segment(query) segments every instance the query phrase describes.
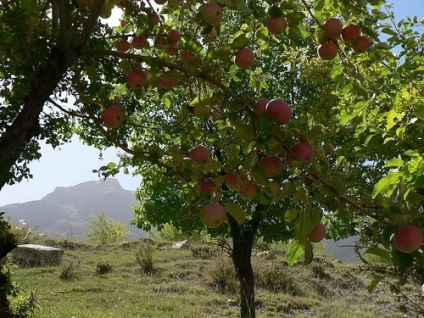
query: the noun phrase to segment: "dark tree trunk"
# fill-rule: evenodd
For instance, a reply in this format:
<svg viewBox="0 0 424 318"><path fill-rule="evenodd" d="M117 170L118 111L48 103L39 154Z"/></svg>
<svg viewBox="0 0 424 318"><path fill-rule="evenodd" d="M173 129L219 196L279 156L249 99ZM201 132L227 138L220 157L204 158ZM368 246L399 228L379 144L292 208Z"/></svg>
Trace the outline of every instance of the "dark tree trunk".
<svg viewBox="0 0 424 318"><path fill-rule="evenodd" d="M9 302L7 297L8 291L8 287L10 283L9 276L3 273L3 265L1 260L11 251L16 247L16 242L13 234L8 232L4 233L0 233L0 317L5 318L13 318L14 316L11 311ZM5 222L0 216L0 225Z"/></svg>
<svg viewBox="0 0 424 318"><path fill-rule="evenodd" d="M232 252L232 259L240 284L240 305L241 309L240 318L256 318L255 309L255 305L254 276L251 261L251 254L255 235L260 222L260 217L254 218L246 224L241 226L237 224L237 222L231 218L230 220L231 230L231 236L233 241Z"/></svg>
<svg viewBox="0 0 424 318"><path fill-rule="evenodd" d="M39 117L45 103L52 94L59 82L63 77L68 65L63 52L54 48L46 65L35 74L30 94L23 99L23 107L21 111L10 126L5 131L0 138L0 190L9 181L14 177L11 174L12 167L17 161L21 155L24 148L31 139L39 133Z"/></svg>

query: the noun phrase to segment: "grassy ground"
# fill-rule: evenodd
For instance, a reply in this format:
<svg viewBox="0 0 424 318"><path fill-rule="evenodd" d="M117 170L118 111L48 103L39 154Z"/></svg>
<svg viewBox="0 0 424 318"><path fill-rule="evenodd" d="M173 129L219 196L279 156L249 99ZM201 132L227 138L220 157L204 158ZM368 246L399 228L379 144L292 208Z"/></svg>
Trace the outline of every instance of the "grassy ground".
<svg viewBox="0 0 424 318"><path fill-rule="evenodd" d="M26 294L33 290L41 308L35 312L38 318L92 318L121 317L128 318L143 317L166 318L189 317L239 317L239 299L237 282L229 259L225 254L209 245L188 249L176 250L167 245L161 246L153 245L153 270L148 273L143 272L142 266L149 269L143 261L148 260L146 245L135 243L130 246L111 246L100 248L85 244L74 250L66 250L61 266L28 269L20 268L15 271L14 278ZM337 263L320 256L312 264L289 267L284 263L284 254L277 248L273 248L269 253L254 256L253 260L257 284L256 295L257 317L339 317L348 318L417 317L404 312L404 304L396 302L394 297L385 289L379 289L370 295L365 288L370 279L360 269L358 265ZM418 290L411 289L410 293L418 293ZM110 269L109 273L99 273Z"/></svg>

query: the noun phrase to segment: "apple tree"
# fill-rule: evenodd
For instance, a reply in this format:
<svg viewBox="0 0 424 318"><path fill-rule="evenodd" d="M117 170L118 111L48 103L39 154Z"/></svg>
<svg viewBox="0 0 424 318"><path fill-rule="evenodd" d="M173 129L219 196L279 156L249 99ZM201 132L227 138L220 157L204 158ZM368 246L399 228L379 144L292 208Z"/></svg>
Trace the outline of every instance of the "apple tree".
<svg viewBox="0 0 424 318"><path fill-rule="evenodd" d="M141 203L136 216L139 226L146 228L171 222L187 231L205 226L216 236L232 237L232 258L240 280L242 317L254 317L254 283L250 257L254 236L261 236L268 240L292 241L287 261L293 264L303 256L306 262L313 260L312 245L323 233L321 223L325 223L328 236L333 238L360 233L365 251L390 260L394 266L387 268L407 278L422 280L424 258L422 250L423 208L423 122L422 91L423 43L421 35L413 27L421 23L412 18L396 24L384 0L330 1L255 1L225 0L213 2L172 0L152 2L135 0L17 1L2 0L0 10L1 99L2 103L1 122L0 187L31 176L26 163L40 157L38 140L46 140L55 147L76 133L87 143L101 149L114 146L122 150L121 161L100 168L99 173L107 176L134 166L144 181L138 192ZM120 24L110 25L112 9L121 11ZM7 305L0 314L9 318ZM397 48L397 55L389 48Z"/></svg>

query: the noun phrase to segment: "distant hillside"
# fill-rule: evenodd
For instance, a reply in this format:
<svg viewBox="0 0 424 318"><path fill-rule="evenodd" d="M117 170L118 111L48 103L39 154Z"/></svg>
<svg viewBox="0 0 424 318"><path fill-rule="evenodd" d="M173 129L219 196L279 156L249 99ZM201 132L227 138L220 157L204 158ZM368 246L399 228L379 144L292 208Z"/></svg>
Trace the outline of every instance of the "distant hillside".
<svg viewBox="0 0 424 318"><path fill-rule="evenodd" d="M30 227L37 227L42 231L53 237L65 237L71 234L78 239L86 239L86 234L89 230L88 225L95 218L95 214L101 211L105 212L106 216L116 220L120 220L126 224L132 233L131 237L137 237L144 236L144 232L129 224L133 216L132 206L138 203L135 197L134 191L124 190L116 179L108 179L105 181L102 180L85 182L71 187L57 187L52 193L48 194L40 200L31 201L23 203L11 204L0 207L0 211L4 211L6 216L11 218L12 222L16 223L22 218Z"/></svg>

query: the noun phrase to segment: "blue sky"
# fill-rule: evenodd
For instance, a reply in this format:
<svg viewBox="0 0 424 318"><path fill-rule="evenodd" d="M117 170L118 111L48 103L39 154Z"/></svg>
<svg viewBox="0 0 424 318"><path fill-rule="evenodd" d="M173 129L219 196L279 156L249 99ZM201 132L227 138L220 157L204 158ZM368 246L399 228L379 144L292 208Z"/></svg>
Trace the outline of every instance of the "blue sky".
<svg viewBox="0 0 424 318"><path fill-rule="evenodd" d="M99 152L95 149L81 144L76 137L71 143L54 150L50 146L42 145L42 156L40 160L32 162L30 166L34 178L11 186L5 186L0 192L0 206L13 203L17 203L40 199L47 194L51 192L58 186L66 187L75 185L82 182L100 179L92 170L106 164L111 161L116 161L115 149L111 149L103 154L103 160L99 160ZM394 9L397 20L406 16L416 16L420 19L424 18L424 0L392 0L387 3L394 3ZM141 182L141 178L128 175L121 174L116 177L124 188L130 190L135 190Z"/></svg>

